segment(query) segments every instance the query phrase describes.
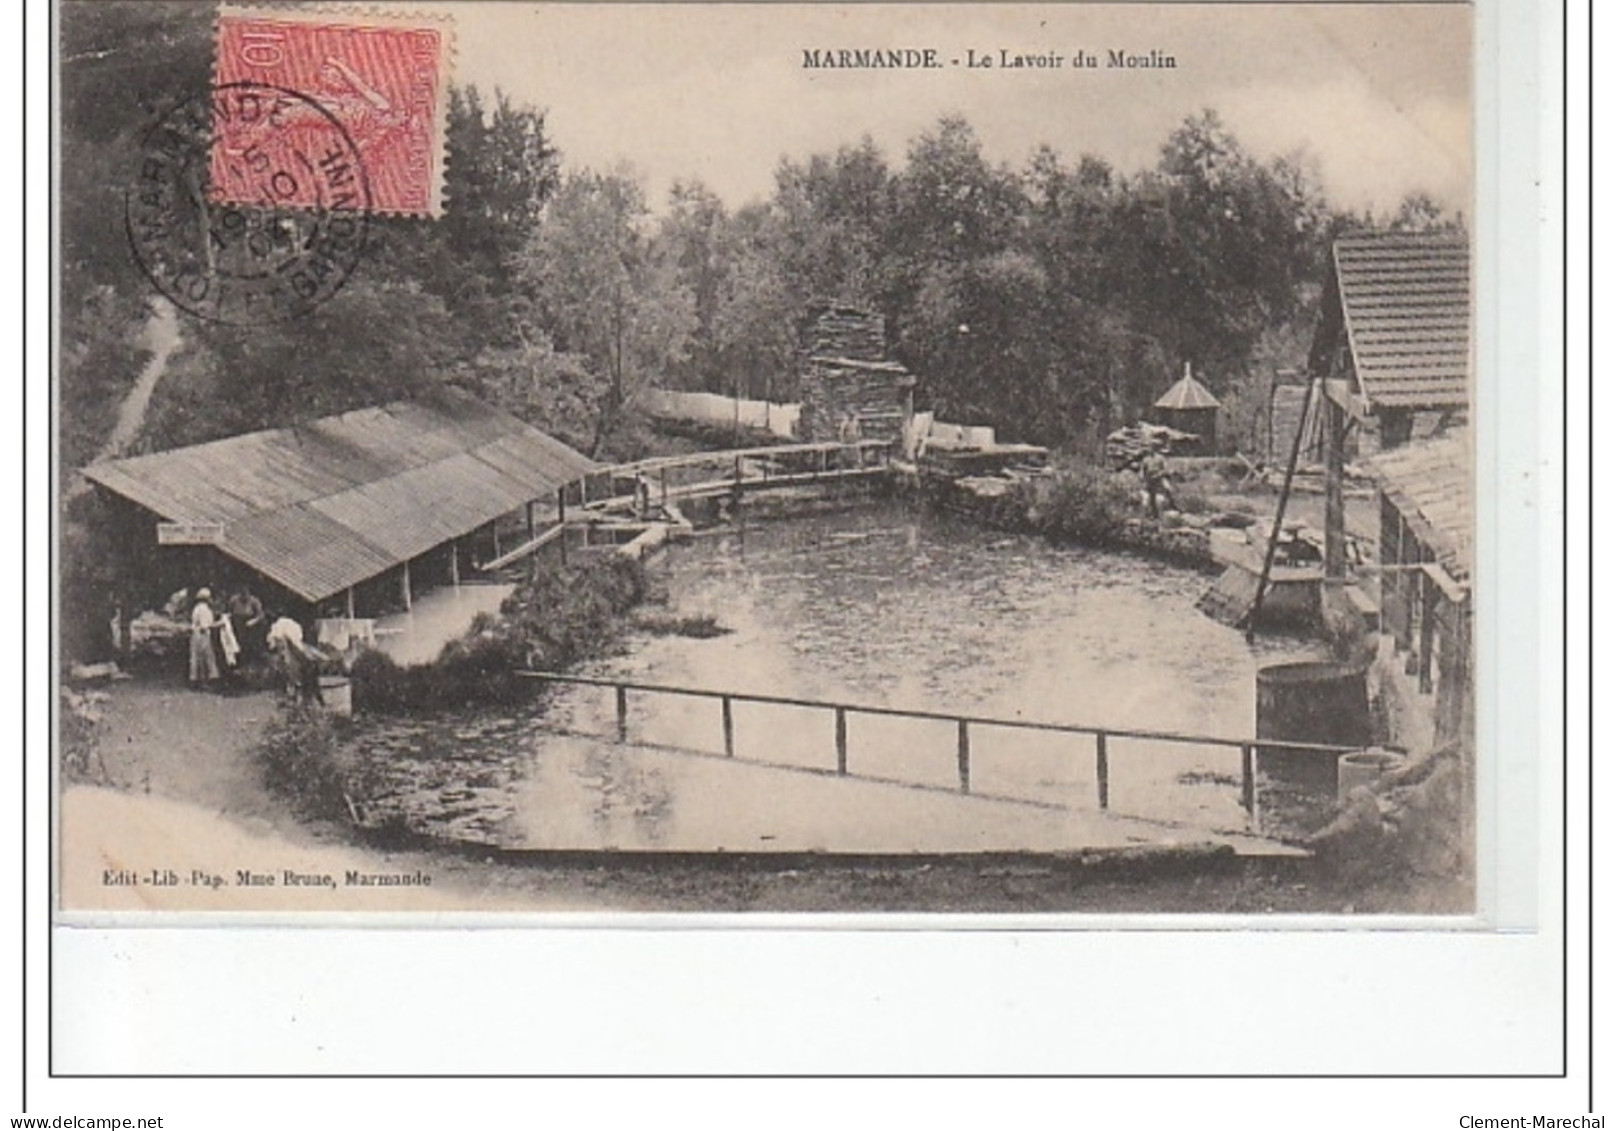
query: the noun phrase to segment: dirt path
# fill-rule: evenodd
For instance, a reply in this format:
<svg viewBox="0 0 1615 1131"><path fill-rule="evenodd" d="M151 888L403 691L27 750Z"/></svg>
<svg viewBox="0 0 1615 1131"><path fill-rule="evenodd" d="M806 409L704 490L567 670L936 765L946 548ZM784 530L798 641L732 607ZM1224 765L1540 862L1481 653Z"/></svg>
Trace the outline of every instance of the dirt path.
<svg viewBox="0 0 1615 1131"><path fill-rule="evenodd" d="M222 695L195 691L181 683L159 684L138 681L111 685L99 746L110 784L134 793L155 795L193 804L212 812L278 824L290 821L290 814L266 792L250 752L276 708L274 694L267 692Z"/></svg>
<svg viewBox="0 0 1615 1131"><path fill-rule="evenodd" d="M319 911L424 910L511 910L606 905L604 900L519 887L495 891L480 863L421 852L386 853L347 843L343 830L301 822L263 783L251 751L277 706L271 691L224 695L193 691L181 682L134 681L110 686L99 743L107 785L69 784L63 791L59 821L61 902L69 910ZM349 871L369 876L426 878L431 882L349 884ZM239 871L274 879L273 884L238 884ZM330 886L287 881L288 871L299 877L330 877Z"/></svg>
<svg viewBox="0 0 1615 1131"><path fill-rule="evenodd" d="M97 460L112 459L120 456L140 434L145 422L146 414L158 384L166 371L170 359L181 343L181 334L175 306L165 300L153 299L148 320L140 333L139 344L151 351L151 356L119 406L116 422Z"/></svg>

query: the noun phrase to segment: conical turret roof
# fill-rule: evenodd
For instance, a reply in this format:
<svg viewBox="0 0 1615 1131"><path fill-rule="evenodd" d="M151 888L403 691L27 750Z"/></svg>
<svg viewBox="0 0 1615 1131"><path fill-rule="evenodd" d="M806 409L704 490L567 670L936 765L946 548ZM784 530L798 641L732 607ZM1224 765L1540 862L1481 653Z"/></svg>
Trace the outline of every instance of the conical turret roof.
<svg viewBox="0 0 1615 1131"><path fill-rule="evenodd" d="M1155 407L1165 409L1204 409L1220 407L1220 403L1207 388L1193 377L1189 365L1186 364L1183 377L1155 402Z"/></svg>

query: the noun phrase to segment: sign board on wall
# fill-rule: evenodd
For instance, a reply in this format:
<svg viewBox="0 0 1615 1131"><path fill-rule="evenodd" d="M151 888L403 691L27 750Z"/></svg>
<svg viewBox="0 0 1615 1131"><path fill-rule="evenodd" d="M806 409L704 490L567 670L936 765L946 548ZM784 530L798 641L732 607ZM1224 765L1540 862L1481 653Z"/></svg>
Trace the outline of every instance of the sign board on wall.
<svg viewBox="0 0 1615 1131"><path fill-rule="evenodd" d="M163 522L157 524L157 540L159 545L216 545L222 541L224 533L224 523L183 523Z"/></svg>

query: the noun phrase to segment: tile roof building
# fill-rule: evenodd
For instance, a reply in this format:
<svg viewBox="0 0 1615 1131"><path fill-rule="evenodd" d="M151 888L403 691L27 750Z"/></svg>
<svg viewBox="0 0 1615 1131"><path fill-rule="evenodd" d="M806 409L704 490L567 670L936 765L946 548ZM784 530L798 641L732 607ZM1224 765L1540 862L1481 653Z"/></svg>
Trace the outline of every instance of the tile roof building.
<svg viewBox="0 0 1615 1131"><path fill-rule="evenodd" d="M1364 426L1375 446L1393 447L1409 440L1421 422L1427 432L1464 413L1469 404L1472 367L1470 257L1468 238L1460 234L1369 233L1340 238L1333 247L1320 324L1313 343L1310 370L1327 378L1329 395Z"/></svg>

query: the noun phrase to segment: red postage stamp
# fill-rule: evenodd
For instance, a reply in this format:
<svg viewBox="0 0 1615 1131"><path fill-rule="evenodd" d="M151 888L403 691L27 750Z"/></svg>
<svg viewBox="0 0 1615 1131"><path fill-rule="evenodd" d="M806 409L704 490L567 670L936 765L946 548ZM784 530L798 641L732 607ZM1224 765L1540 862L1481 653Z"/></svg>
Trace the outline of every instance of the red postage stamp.
<svg viewBox="0 0 1615 1131"><path fill-rule="evenodd" d="M299 176L294 162L283 162L276 150L295 137L291 150L304 155L325 149L357 153L367 185L368 209L378 214L437 215L440 211L447 67L452 48L446 22L359 18L332 13L224 10L217 19L215 89L223 91L268 88L286 93L251 112L217 115L210 166L213 197L221 202L254 206L324 208L313 177Z"/></svg>

